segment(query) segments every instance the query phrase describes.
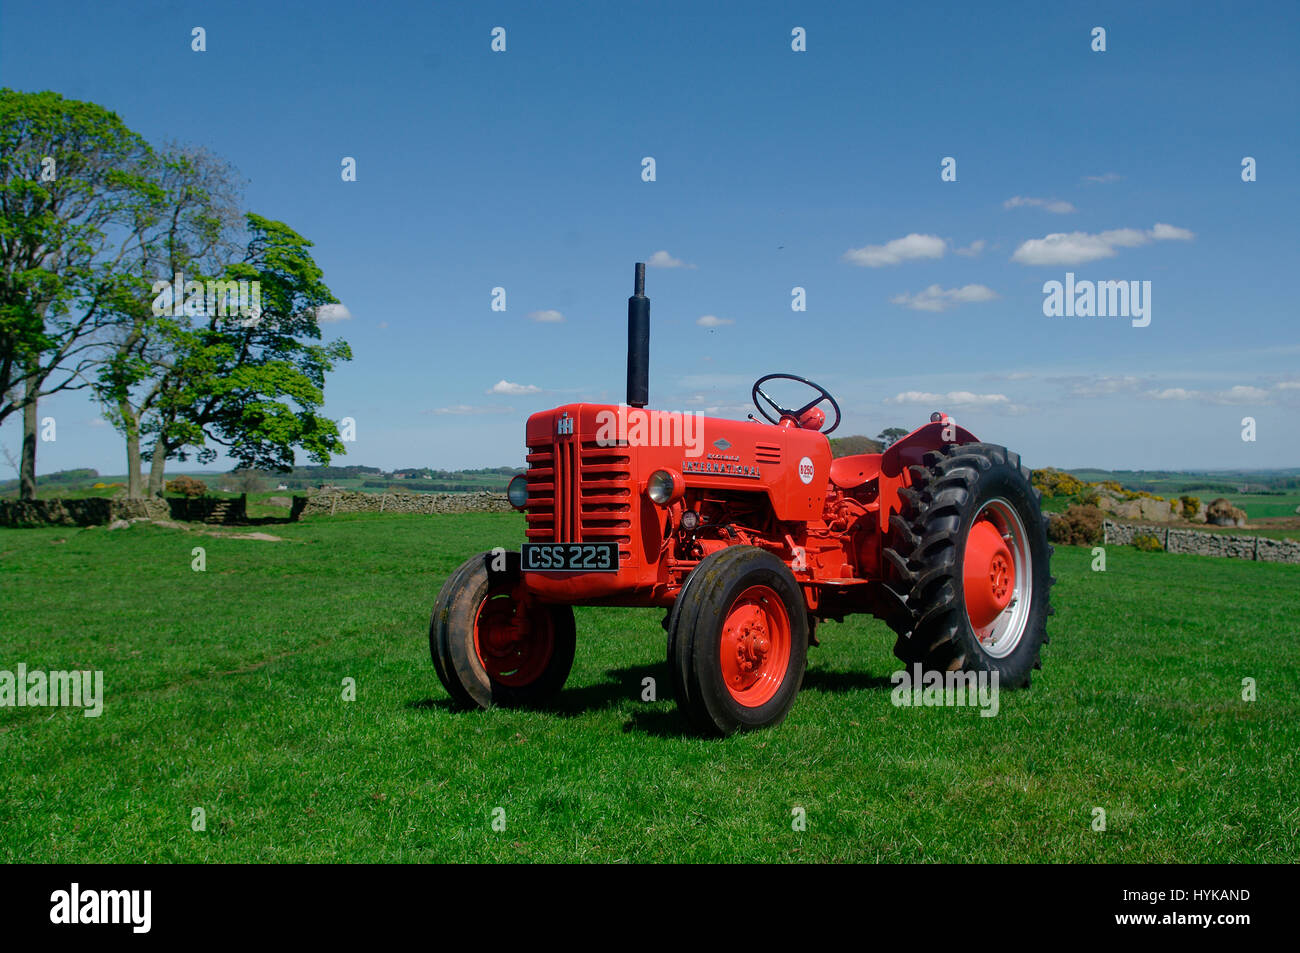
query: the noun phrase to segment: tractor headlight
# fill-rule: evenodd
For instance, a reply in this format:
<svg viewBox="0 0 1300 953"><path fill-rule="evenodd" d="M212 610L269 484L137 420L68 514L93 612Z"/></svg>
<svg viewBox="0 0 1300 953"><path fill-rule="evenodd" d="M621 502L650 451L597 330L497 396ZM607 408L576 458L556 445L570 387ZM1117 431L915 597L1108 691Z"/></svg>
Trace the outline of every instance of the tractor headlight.
<svg viewBox="0 0 1300 953"><path fill-rule="evenodd" d="M521 510L526 506L528 498L528 490L526 477L522 474L516 476L509 482L507 490L507 498L512 507Z"/></svg>
<svg viewBox="0 0 1300 953"><path fill-rule="evenodd" d="M666 505L681 498L685 489L684 481L680 474L666 469L661 469L653 472L648 479L646 491L651 500L658 505Z"/></svg>

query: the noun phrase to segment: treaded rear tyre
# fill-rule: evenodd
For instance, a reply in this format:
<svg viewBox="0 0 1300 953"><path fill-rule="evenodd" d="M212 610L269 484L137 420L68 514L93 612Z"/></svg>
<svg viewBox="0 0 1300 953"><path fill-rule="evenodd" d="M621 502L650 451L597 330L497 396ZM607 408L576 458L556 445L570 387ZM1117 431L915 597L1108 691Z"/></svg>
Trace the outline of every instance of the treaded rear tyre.
<svg viewBox="0 0 1300 953"><path fill-rule="evenodd" d="M1022 465L1018 455L994 444L970 443L927 453L923 464L909 467L913 487L901 491L905 512L892 518L889 545L884 552L892 586L905 598L905 612L896 612L888 621L898 634L894 652L899 659L927 670L997 671L1001 688L1028 687L1033 669L1041 667L1040 650L1048 641L1046 621L1051 611L1050 547L1038 491L1032 487L1030 471ZM979 599L1008 591L1007 579L989 583L980 562L981 546L996 535L1003 539L1015 570L1007 604L986 627L977 625L993 608L985 610ZM976 527L983 521L996 531L990 538L988 527Z"/></svg>

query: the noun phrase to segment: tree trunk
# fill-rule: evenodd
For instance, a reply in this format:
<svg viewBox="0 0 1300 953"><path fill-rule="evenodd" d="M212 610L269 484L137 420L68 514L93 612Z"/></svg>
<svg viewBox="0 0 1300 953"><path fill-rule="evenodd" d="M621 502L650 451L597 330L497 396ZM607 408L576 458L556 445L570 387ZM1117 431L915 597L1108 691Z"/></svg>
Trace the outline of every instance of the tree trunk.
<svg viewBox="0 0 1300 953"><path fill-rule="evenodd" d="M33 379L29 379L26 385L23 413L23 439L20 466L20 498L24 500L34 500L36 496L36 444L38 432L37 390L39 386Z"/></svg>
<svg viewBox="0 0 1300 953"><path fill-rule="evenodd" d="M142 468L140 450L139 421L129 402L124 400L119 402L118 408L122 418L125 434L127 462L127 498L133 500L142 499Z"/></svg>
<svg viewBox="0 0 1300 953"><path fill-rule="evenodd" d="M166 458L166 450L165 441L160 433L155 443L152 452L148 489L150 496L161 498L164 492L164 474Z"/></svg>

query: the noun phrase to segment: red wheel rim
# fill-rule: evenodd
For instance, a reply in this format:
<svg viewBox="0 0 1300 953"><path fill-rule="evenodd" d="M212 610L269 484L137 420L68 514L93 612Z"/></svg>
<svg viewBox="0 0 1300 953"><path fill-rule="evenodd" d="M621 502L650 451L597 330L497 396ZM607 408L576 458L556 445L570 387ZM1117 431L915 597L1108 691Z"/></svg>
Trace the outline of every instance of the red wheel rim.
<svg viewBox="0 0 1300 953"><path fill-rule="evenodd" d="M986 628L1007 608L1015 591L1016 571L1013 556L997 527L987 519L981 519L972 526L968 536L963 565L963 577L966 607L973 627L977 630Z"/></svg>
<svg viewBox="0 0 1300 953"><path fill-rule="evenodd" d="M782 598L770 586L754 585L742 592L732 604L723 623L720 646L721 671L725 685L732 698L745 707L757 707L769 701L783 684L791 656L791 626Z"/></svg>
<svg viewBox="0 0 1300 953"><path fill-rule="evenodd" d="M529 612L526 607L520 606L510 593L488 594L475 617L474 634L474 647L479 660L492 680L508 687L522 687L531 684L545 672L554 651L555 641L553 624L549 613L544 611Z"/></svg>

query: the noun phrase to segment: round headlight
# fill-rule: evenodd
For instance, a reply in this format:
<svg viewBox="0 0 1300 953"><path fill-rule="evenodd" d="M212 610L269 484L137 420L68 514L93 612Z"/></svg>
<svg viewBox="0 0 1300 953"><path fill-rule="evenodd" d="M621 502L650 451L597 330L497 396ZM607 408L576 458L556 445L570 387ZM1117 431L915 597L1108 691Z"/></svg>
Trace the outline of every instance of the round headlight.
<svg viewBox="0 0 1300 953"><path fill-rule="evenodd" d="M679 522L680 528L687 532L693 532L698 528L700 521L699 514L692 510L686 510L681 514Z"/></svg>
<svg viewBox="0 0 1300 953"><path fill-rule="evenodd" d="M672 474L665 470L656 470L650 476L647 485L647 494L654 503L664 505L672 500L677 488Z"/></svg>
<svg viewBox="0 0 1300 953"><path fill-rule="evenodd" d="M528 490L526 477L521 474L516 476L508 483L507 496L510 505L517 509L522 509L526 506L528 498Z"/></svg>

